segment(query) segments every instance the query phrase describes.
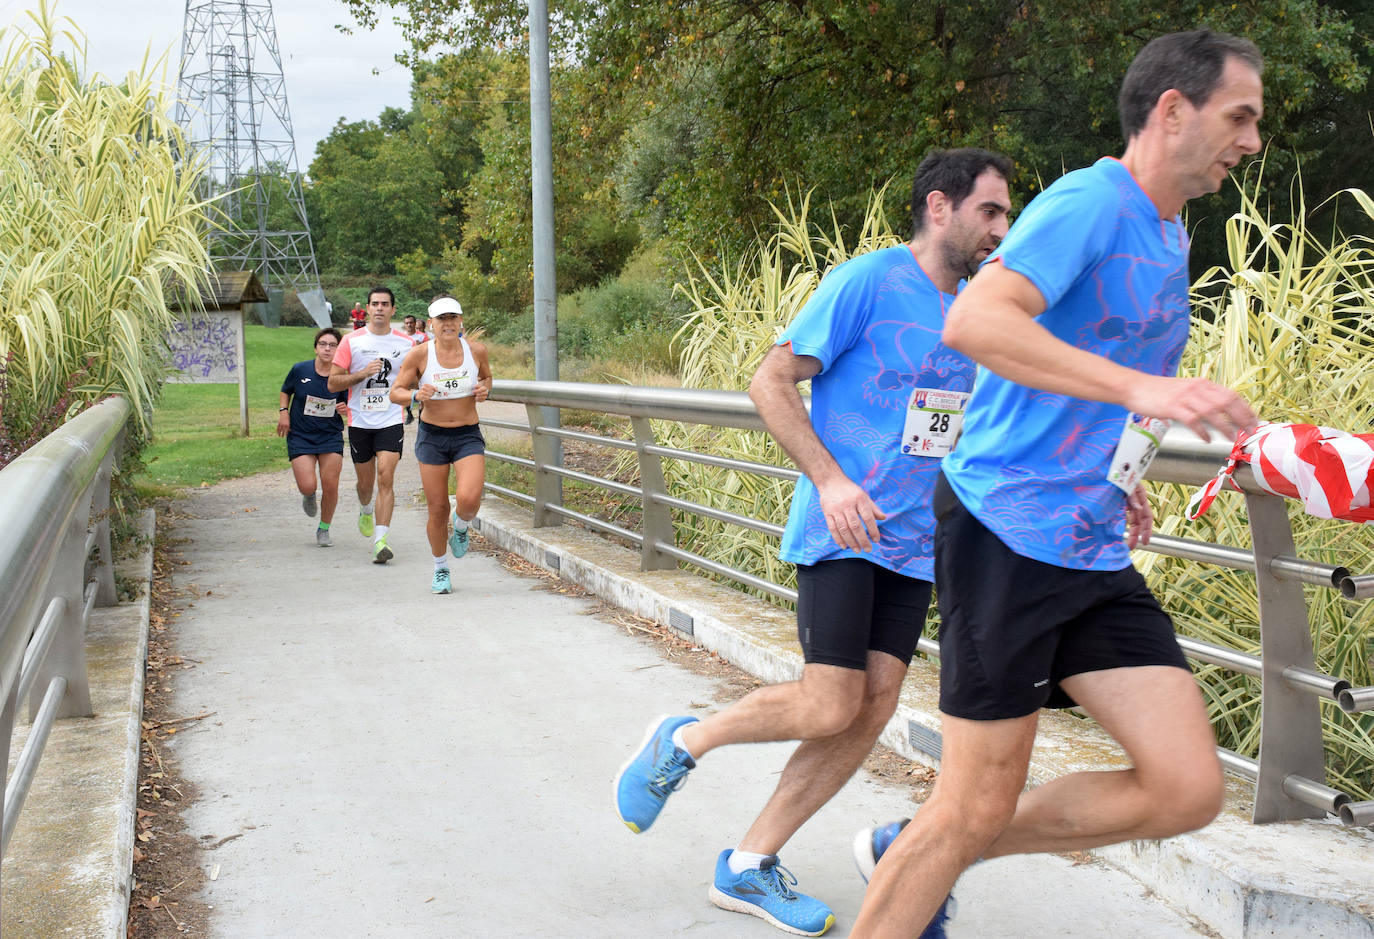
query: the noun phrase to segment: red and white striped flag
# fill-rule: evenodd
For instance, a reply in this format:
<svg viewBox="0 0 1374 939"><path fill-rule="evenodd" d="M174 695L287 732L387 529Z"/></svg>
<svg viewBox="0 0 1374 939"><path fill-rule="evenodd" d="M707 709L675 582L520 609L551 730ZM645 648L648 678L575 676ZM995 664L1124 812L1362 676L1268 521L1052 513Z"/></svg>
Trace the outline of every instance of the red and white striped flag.
<svg viewBox="0 0 1374 939"><path fill-rule="evenodd" d="M1374 434L1354 434L1315 425L1262 422L1254 433L1240 432L1224 468L1195 494L1189 505L1188 517L1194 520L1206 512L1223 486L1238 489L1231 478L1238 463L1249 463L1260 486L1272 493L1300 500L1312 516L1374 523L1374 508L1371 504L1371 490L1374 486Z"/></svg>

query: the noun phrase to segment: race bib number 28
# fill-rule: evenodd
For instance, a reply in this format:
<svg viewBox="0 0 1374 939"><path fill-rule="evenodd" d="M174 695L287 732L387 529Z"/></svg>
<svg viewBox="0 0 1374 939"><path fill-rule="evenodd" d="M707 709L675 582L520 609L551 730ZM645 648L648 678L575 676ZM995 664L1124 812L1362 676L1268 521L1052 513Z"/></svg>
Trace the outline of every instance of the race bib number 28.
<svg viewBox="0 0 1374 939"><path fill-rule="evenodd" d="M902 453L912 456L942 458L950 452L960 432L965 407L969 394L965 392L918 388L913 390L907 411L902 440Z"/></svg>

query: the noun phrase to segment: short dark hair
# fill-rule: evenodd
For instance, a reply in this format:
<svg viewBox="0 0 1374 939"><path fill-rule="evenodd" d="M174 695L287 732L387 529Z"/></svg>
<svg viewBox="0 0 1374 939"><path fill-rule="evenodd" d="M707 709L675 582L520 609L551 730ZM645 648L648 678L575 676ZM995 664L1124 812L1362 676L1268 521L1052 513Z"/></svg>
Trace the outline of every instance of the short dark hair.
<svg viewBox="0 0 1374 939"><path fill-rule="evenodd" d="M395 306L395 298L394 293L389 287L378 285L370 289L367 296L368 303L372 296L378 294L387 294L390 304Z"/></svg>
<svg viewBox="0 0 1374 939"><path fill-rule="evenodd" d="M418 318L413 314L406 314L403 318L403 322L409 320L413 321Z"/></svg>
<svg viewBox="0 0 1374 939"><path fill-rule="evenodd" d="M1127 70L1119 93L1118 108L1123 135L1127 143L1143 129L1160 96L1170 89L1177 89L1195 108L1205 105L1219 84L1228 59L1237 58L1262 75L1264 59L1255 44L1249 40L1205 29L1163 35L1151 40L1137 55Z"/></svg>
<svg viewBox="0 0 1374 939"><path fill-rule="evenodd" d="M319 339L326 335L332 335L337 341L341 342L342 338L340 331L333 327L327 327L318 330L314 337L313 343L318 345Z"/></svg>
<svg viewBox="0 0 1374 939"><path fill-rule="evenodd" d="M915 173L911 197L912 233L913 238L924 230L927 196L934 191L942 192L958 207L971 192L979 176L990 168L1010 182L1015 166L1008 157L979 148L958 148L946 150L937 149L929 152L919 165Z"/></svg>

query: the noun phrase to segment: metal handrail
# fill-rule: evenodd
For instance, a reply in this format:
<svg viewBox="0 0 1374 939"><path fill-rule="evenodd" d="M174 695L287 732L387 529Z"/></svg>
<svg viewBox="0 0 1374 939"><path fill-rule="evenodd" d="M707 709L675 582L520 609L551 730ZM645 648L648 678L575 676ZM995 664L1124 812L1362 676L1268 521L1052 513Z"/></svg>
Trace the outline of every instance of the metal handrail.
<svg viewBox="0 0 1374 939"><path fill-rule="evenodd" d="M132 408L123 398L114 398L91 407L59 428L0 471L0 526L8 533L0 547L0 753L6 764L21 697L28 696L32 726L5 793L0 854L12 833L53 723L59 718L92 715L85 652L85 627L93 606L116 603L108 514L110 481L122 434ZM89 578L87 561L93 550L97 555Z"/></svg>
<svg viewBox="0 0 1374 939"><path fill-rule="evenodd" d="M533 461L489 450L494 459L531 466L535 475L534 496L517 495L533 508L536 526L556 524L573 517L639 546L644 570L672 568L684 562L778 597L795 599L794 590L677 547L670 509L774 534L781 530L775 524L698 504L666 493L660 460L683 459L747 473L796 478L796 470L666 447L656 441L649 419L760 431L766 429L750 398L741 392L556 382L500 380L494 383L490 399L526 404L529 426L500 421L498 426L530 432L534 443ZM1374 688L1352 688L1350 681L1315 670L1302 583L1338 590L1351 599L1374 596L1374 574L1353 574L1345 568L1296 557L1284 500L1259 486L1248 464L1239 465L1232 484L1245 494L1254 548L1247 549L1156 534L1146 551L1254 573L1256 578L1263 654L1258 656L1181 637L1180 646L1190 658L1262 678L1264 703L1261 733L1262 762L1219 749L1226 768L1256 782L1255 822L1338 814L1346 824L1371 824L1374 809L1324 785L1319 698L1335 701L1347 713L1374 710ZM1230 441L1203 440L1179 424L1168 431L1147 475L1151 480L1197 486L1209 482L1231 454ZM641 483L640 487L566 470L554 462L553 437L637 449ZM561 479L571 478L642 500L642 531L634 534L561 506ZM541 408L574 408L630 417L634 428L635 442L542 425ZM938 642L923 637L920 651L938 656ZM487 485L489 492L515 494L502 486Z"/></svg>

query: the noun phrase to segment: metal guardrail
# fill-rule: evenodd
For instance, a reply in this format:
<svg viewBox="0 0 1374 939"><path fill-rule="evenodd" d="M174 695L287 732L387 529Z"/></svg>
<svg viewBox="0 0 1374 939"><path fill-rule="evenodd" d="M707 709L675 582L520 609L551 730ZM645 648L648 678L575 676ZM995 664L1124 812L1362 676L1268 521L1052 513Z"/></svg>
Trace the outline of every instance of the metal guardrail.
<svg viewBox="0 0 1374 939"><path fill-rule="evenodd" d="M650 419L760 431L766 430L749 397L742 392L634 387L579 383L497 380L490 399L527 405L528 424L486 419L483 425L531 433L533 459L487 450L487 457L533 471L533 494L487 483L487 490L531 507L536 526L557 525L567 518L640 547L642 569L673 569L682 562L789 601L797 600L793 590L676 546L672 515L674 509L780 537L783 528L775 524L700 504L668 494L662 469L663 459L684 460L777 478L797 479L797 470L661 446L653 434ZM1179 637L1180 646L1189 658L1262 678L1261 760L1217 748L1226 769L1255 783L1255 823L1336 815L1347 825L1374 825L1374 801L1354 803L1349 795L1326 785L1319 698L1333 701L1349 714L1374 710L1374 687L1352 687L1349 680L1316 672L1303 583L1338 590L1348 598L1374 597L1374 574L1354 574L1344 568L1298 558L1284 500L1260 489L1247 465L1233 477L1245 496L1254 548L1245 549L1155 534L1146 551L1254 573L1259 604L1262 656ZM1211 479L1230 454L1230 441L1204 441L1180 425L1169 430L1147 476L1152 480L1197 486ZM641 483L638 487L567 469L556 457L559 439L573 439L637 453ZM642 529L637 532L562 506L563 479L591 485L641 501ZM543 408L571 408L630 417L634 442L546 425ZM939 656L938 642L923 637L918 648L927 655Z"/></svg>
<svg viewBox="0 0 1374 939"><path fill-rule="evenodd" d="M7 534L0 546L0 701L0 754L6 767L20 701L27 696L32 726L5 790L0 855L8 844L56 718L92 716L85 655L85 629L93 606L111 606L117 601L108 517L110 481L130 406L124 399L113 398L84 411L0 471L0 529Z"/></svg>

